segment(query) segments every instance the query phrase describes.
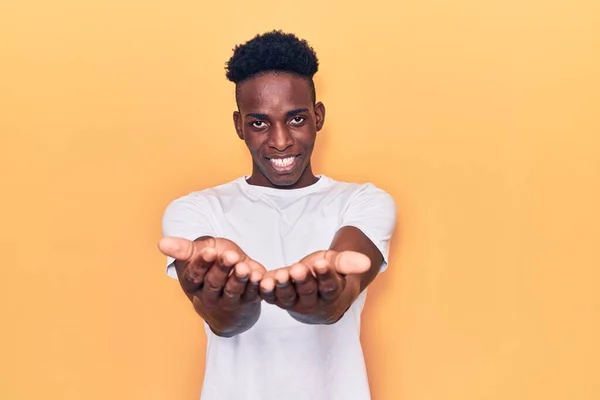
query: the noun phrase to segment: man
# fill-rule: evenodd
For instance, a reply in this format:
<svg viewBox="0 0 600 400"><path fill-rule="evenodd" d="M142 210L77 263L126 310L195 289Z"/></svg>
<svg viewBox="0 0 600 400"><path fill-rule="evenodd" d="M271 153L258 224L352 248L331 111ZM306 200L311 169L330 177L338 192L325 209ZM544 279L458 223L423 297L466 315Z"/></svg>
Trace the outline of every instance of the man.
<svg viewBox="0 0 600 400"><path fill-rule="evenodd" d="M179 281L184 292L205 322L208 342L202 400L327 400L370 399L369 387L359 335L360 317L368 286L387 265L388 250L396 219L395 203L387 193L371 184L358 184L339 182L327 176L313 174L310 161L317 133L324 125L326 107L316 99L313 77L319 68L316 54L307 43L291 34L274 31L260 35L237 47L227 65L227 78L235 84L238 110L232 114L237 136L244 141L253 159L252 174L215 187L195 192L174 200L165 211L160 249L167 257L167 273Z"/></svg>

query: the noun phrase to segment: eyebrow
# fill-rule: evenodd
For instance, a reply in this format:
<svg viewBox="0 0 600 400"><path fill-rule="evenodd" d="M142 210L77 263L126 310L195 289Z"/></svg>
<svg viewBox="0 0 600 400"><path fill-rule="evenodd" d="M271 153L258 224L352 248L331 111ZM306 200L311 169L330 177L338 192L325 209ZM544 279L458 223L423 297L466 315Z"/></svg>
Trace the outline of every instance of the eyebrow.
<svg viewBox="0 0 600 400"><path fill-rule="evenodd" d="M297 109L291 110L286 113L286 117L291 117L300 113L307 112L308 112L308 109L306 108L299 108L301 109Z"/></svg>
<svg viewBox="0 0 600 400"><path fill-rule="evenodd" d="M286 117L288 118L303 112L308 112L308 108L300 108L298 109L291 110L287 112L286 113ZM265 114L259 113L249 113L245 116L248 117L253 117L260 120L267 120L268 118L269 117Z"/></svg>
<svg viewBox="0 0 600 400"><path fill-rule="evenodd" d="M256 113L249 113L245 116L248 117L253 117L260 120L264 120L268 119L268 116L266 114Z"/></svg>

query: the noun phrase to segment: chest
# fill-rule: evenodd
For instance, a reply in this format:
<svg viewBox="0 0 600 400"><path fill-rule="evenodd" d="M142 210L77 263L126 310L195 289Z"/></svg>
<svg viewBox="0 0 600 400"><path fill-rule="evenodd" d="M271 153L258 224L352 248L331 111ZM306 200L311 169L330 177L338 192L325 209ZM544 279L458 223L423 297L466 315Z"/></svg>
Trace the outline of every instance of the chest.
<svg viewBox="0 0 600 400"><path fill-rule="evenodd" d="M343 219L343 199L333 199L329 201L313 199L306 199L283 205L270 203L265 201L241 202L223 210L222 219L219 225L220 235L235 242L252 258L263 264L268 270L292 264L310 253L328 248Z"/></svg>

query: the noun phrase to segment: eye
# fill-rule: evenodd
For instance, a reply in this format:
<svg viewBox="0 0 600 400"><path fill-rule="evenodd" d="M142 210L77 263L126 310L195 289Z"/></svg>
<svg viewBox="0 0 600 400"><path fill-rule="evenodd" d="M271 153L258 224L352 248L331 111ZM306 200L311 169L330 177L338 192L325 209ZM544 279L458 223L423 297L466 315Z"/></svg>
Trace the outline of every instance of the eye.
<svg viewBox="0 0 600 400"><path fill-rule="evenodd" d="M254 121L250 123L252 127L259 129L261 129L266 127L266 123L263 121Z"/></svg>
<svg viewBox="0 0 600 400"><path fill-rule="evenodd" d="M294 125L298 125L305 121L305 118L300 116L295 116L291 121L292 124Z"/></svg>

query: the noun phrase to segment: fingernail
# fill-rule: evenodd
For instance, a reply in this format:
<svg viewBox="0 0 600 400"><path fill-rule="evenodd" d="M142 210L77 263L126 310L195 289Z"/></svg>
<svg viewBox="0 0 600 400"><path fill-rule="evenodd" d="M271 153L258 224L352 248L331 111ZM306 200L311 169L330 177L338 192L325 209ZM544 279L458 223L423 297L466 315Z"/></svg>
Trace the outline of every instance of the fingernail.
<svg viewBox="0 0 600 400"><path fill-rule="evenodd" d="M243 277L236 274L235 273L236 278L240 281L243 282L247 282L249 280L249 276L248 275L244 276Z"/></svg>

